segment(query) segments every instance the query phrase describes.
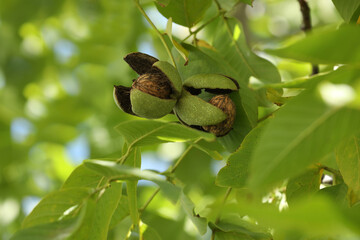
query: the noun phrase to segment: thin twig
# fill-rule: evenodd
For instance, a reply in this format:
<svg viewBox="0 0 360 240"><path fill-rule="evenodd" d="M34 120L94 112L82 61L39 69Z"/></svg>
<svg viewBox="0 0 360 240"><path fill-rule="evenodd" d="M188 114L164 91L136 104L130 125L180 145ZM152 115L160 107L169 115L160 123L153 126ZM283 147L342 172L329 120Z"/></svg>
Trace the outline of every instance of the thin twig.
<svg viewBox="0 0 360 240"><path fill-rule="evenodd" d="M194 146L192 143L183 153L179 158L172 168L171 167L170 173L173 173L177 168L182 161L188 153ZM199 142L202 138L199 139L194 142L194 144L195 144Z"/></svg>
<svg viewBox="0 0 360 240"><path fill-rule="evenodd" d="M158 193L160 190L159 186L150 197L147 201L139 210L140 214L147 208L150 203Z"/></svg>
<svg viewBox="0 0 360 240"><path fill-rule="evenodd" d="M205 27L216 19L220 16L220 12L218 12L215 16L211 18L199 27L194 31L190 31L190 33L187 37L182 40L183 43L185 41L193 35L195 35L199 32Z"/></svg>
<svg viewBox="0 0 360 240"><path fill-rule="evenodd" d="M302 29L306 34L308 33L312 30L311 17L310 12L310 8L306 0L298 0L298 1L300 5L300 9L302 14L303 24ZM312 74L310 75L314 75L319 73L319 66L316 64L312 64Z"/></svg>
<svg viewBox="0 0 360 240"><path fill-rule="evenodd" d="M216 217L215 224L216 224L220 221L221 213L224 206L232 190L232 189L233 188L229 187L226 192L220 207L217 218ZM215 235L216 229L214 229L211 236L211 240L214 240L215 239Z"/></svg>
<svg viewBox="0 0 360 240"><path fill-rule="evenodd" d="M163 35L157 28L148 16L144 10L141 6L139 2L139 0L134 0L135 3L137 7L142 14L153 28L156 32L158 36L163 44L172 62L176 69L176 64L173 56L171 52L169 47L166 42Z"/></svg>
<svg viewBox="0 0 360 240"><path fill-rule="evenodd" d="M194 146L194 144L195 144L201 140L203 139L201 138L200 138L197 140L186 149L179 158L174 165L169 167L170 168L163 173L174 173L174 172L177 168L181 162L189 152ZM144 211L154 198L159 192L160 190L160 188L157 188L144 205L144 206L139 209L140 214Z"/></svg>

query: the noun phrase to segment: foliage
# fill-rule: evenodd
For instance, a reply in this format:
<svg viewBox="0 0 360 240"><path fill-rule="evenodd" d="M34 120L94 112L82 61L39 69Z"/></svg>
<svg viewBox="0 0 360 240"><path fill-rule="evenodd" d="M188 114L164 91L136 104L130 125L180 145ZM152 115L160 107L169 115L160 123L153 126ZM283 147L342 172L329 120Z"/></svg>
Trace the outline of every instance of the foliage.
<svg viewBox="0 0 360 240"><path fill-rule="evenodd" d="M302 33L299 5L305 1L225 0L168 0L34 1L4 0L0 9L0 130L0 186L0 239L214 239L360 239L360 153L360 48L360 6L359 1L308 1L314 26L311 32ZM130 86L136 75L122 59L126 54L137 51L145 52L172 64L178 71L183 82L193 76L212 76L207 74L221 74L237 81L240 89L229 94L236 106L236 121L230 133L221 137L180 124L172 113L158 120L141 119L119 111L112 97L112 85ZM321 73L308 76L317 63ZM210 96L201 92L201 96L206 100Z"/></svg>

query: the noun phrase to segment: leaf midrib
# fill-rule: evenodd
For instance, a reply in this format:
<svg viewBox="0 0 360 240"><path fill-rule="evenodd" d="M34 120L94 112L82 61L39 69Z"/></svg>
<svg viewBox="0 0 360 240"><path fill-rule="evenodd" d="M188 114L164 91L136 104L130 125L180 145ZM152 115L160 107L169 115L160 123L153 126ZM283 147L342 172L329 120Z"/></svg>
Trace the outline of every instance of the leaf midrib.
<svg viewBox="0 0 360 240"><path fill-rule="evenodd" d="M262 179L266 178L275 166L279 165L293 149L297 147L300 143L314 132L314 130L321 126L323 123L333 115L338 112L341 108L334 108L332 109L321 116L311 124L303 131L292 141L278 154L276 158L272 161L271 162L266 169L268 169L262 175Z"/></svg>

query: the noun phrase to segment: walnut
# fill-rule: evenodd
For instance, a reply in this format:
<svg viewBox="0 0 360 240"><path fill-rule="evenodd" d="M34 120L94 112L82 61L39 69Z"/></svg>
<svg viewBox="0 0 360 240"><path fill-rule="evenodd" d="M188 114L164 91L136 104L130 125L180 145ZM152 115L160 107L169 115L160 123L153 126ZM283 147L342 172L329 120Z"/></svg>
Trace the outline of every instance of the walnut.
<svg viewBox="0 0 360 240"><path fill-rule="evenodd" d="M227 118L223 121L215 125L210 125L201 127L205 130L212 133L219 137L226 135L232 128L235 120L236 112L236 107L234 103L228 95L217 95L210 99L209 103L217 107L223 111L227 116Z"/></svg>
<svg viewBox="0 0 360 240"><path fill-rule="evenodd" d="M133 82L132 87L137 89L143 92L162 99L170 99L170 96L172 92L171 86L170 86L168 78L162 73L161 72L157 72L155 73L146 73L142 75L141 75Z"/></svg>

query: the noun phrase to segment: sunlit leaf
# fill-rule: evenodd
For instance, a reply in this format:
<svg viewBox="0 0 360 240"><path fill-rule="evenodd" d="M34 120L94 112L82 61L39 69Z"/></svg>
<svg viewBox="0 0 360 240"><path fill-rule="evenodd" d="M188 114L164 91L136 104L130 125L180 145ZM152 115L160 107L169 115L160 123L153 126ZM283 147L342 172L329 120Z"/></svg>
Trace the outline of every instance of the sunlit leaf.
<svg viewBox="0 0 360 240"><path fill-rule="evenodd" d="M93 205L92 209L87 210L84 221L79 230L70 238L75 240L78 239L106 239L108 234L109 227L111 219L117 207L122 194L122 183L118 183L114 182L105 190L97 201Z"/></svg>
<svg viewBox="0 0 360 240"><path fill-rule="evenodd" d="M193 203L189 197L184 193L182 191L181 195L180 200L181 205L192 222L196 227L200 234L203 235L206 233L207 229L207 222L206 218L200 217L200 216L195 214L194 209L195 207Z"/></svg>
<svg viewBox="0 0 360 240"><path fill-rule="evenodd" d="M248 82L249 77L252 76L265 83L273 83L280 82L280 75L276 67L272 63L265 59L258 56L248 48L243 30L242 29L240 22L234 19L227 19L227 21L221 25L216 34L213 45L219 54L221 61L236 72L238 77L236 79L241 81Z"/></svg>
<svg viewBox="0 0 360 240"><path fill-rule="evenodd" d="M295 176L304 171L309 165L318 161L332 151L342 141L360 130L360 111L344 107L337 107L326 105L318 95L316 89L304 92L284 105L275 115L264 132L254 152L251 163L249 185L255 190L260 190L271 186L287 178Z"/></svg>
<svg viewBox="0 0 360 240"><path fill-rule="evenodd" d="M62 216L67 209L71 214L70 208L74 208L79 207L92 192L90 188L81 188L72 188L62 189L51 193L42 199L40 202L33 210L25 219L22 225L24 229L25 228L31 227L36 225L48 223L56 221Z"/></svg>
<svg viewBox="0 0 360 240"><path fill-rule="evenodd" d="M166 32L171 41L173 45L180 55L184 58L185 62L186 65L188 61L188 54L189 54L187 50L173 38L172 33L172 20L171 16L168 20L166 30Z"/></svg>
<svg viewBox="0 0 360 240"><path fill-rule="evenodd" d="M131 217L130 216L126 216L118 225L117 228L116 235L118 239L126 239L131 229L132 223Z"/></svg>
<svg viewBox="0 0 360 240"><path fill-rule="evenodd" d="M161 240L161 238L155 229L144 223L141 223L140 230L141 233L144 239L149 240Z"/></svg>
<svg viewBox="0 0 360 240"><path fill-rule="evenodd" d="M114 227L121 221L130 214L129 210L128 197L123 195L120 199L117 208L116 208L111 220L109 227L109 229L112 229Z"/></svg>
<svg viewBox="0 0 360 240"><path fill-rule="evenodd" d="M86 167L95 171L111 179L115 179L136 180L143 179L151 181L157 184L161 189L164 194L168 199L174 203L176 203L179 198L180 194L180 188L168 182L161 176L151 171L145 170L141 170L138 168L134 168L117 164L115 162L111 162L98 160L86 160L84 163Z"/></svg>
<svg viewBox="0 0 360 240"><path fill-rule="evenodd" d="M295 231L299 231L306 236L322 235L323 236L343 236L343 234L349 234L353 233L357 223L355 222L351 222L349 218L344 218L343 211L340 207L326 197L319 196L300 201L298 202L288 209L281 212L278 209L275 205L246 202L242 202L237 204L230 204L224 207L224 213L236 212L242 216L246 215L255 219L261 226L273 228L275 233L274 240L286 233L290 233Z"/></svg>
<svg viewBox="0 0 360 240"><path fill-rule="evenodd" d="M87 207L85 206L79 215L76 217L71 218L38 225L23 229L15 233L11 238L11 240L31 240L35 239L40 240L67 239L77 230L84 219L85 214Z"/></svg>
<svg viewBox="0 0 360 240"><path fill-rule="evenodd" d="M173 123L150 120L130 120L132 121L123 122L116 126L116 130L124 137L129 145L134 146L138 146L151 145L168 142L181 142L193 140L200 138L210 140L214 139L214 135L199 131L198 131L180 124L178 123Z"/></svg>
<svg viewBox="0 0 360 240"><path fill-rule="evenodd" d="M262 87L281 88L311 88L315 86L324 81L334 83L345 83L349 84L354 82L358 77L360 73L360 69L358 67L350 66L342 66L337 69L333 71L322 73L308 77L304 77L296 79L286 82L270 84L266 84Z"/></svg>
<svg viewBox="0 0 360 240"><path fill-rule="evenodd" d="M78 187L82 187L95 188L97 187L102 178L103 177L99 174L87 168L82 164L75 169L73 171L69 177L67 179L61 188L64 189Z"/></svg>
<svg viewBox="0 0 360 240"><path fill-rule="evenodd" d="M268 53L285 58L289 58L302 61L321 64L356 64L360 63L360 55L357 53L360 51L360 47L357 40L360 39L360 28L355 25L345 25L336 30L319 30L313 33L289 46L283 48L267 50Z"/></svg>

